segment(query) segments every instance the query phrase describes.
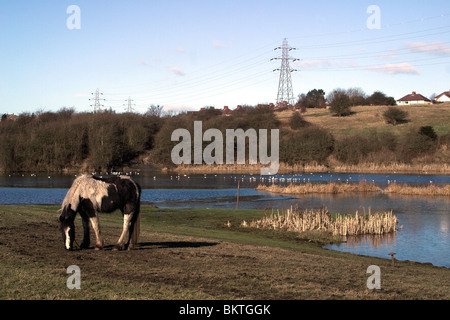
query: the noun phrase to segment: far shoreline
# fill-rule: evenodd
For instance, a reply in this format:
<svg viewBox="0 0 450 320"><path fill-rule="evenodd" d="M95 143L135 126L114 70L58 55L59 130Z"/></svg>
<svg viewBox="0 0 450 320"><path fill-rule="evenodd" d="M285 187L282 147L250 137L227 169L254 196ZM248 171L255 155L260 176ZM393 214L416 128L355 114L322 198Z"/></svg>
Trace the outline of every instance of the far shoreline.
<svg viewBox="0 0 450 320"><path fill-rule="evenodd" d="M178 174L239 174L260 175L261 169L267 167L262 165L234 164L192 165L164 166L157 164L133 164L129 166L117 167L106 170L102 169L101 171L92 168L82 167L75 167L54 171L17 171L11 172L0 170L0 175L17 174L34 174L38 173L61 174L72 174L91 173L96 174L121 173ZM337 163L329 164L322 164L312 163L300 165L291 165L284 163L280 163L277 174L329 173L338 173L381 174L401 174L424 175L450 175L450 164L444 163L414 164L394 163L386 165L382 165L374 163L366 163L355 165L346 165Z"/></svg>

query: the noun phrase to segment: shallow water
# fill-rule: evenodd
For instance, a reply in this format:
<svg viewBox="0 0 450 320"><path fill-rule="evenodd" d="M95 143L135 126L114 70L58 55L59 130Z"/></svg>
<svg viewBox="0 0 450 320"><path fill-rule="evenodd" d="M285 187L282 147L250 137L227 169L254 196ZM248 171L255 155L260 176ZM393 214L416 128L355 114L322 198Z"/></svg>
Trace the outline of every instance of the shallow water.
<svg viewBox="0 0 450 320"><path fill-rule="evenodd" d="M383 237L364 237L348 238L346 243L326 247L330 249L346 251L358 254L389 258L388 253L393 251L397 253L395 257L399 260L408 260L422 262L430 262L437 266L450 267L449 233L450 223L450 197L399 196L380 193L350 193L333 195L325 194L313 194L297 196L281 195L255 191L256 186L261 183L295 183L332 181L357 182L361 180L372 181L383 188L390 182L417 184L437 184L450 183L450 176L406 175L321 174L300 174L296 175L280 175L273 177L263 177L255 175L178 175L132 176L143 187L142 201L164 208L176 207L183 208L197 207L208 208L236 208L237 184L239 180L240 187L239 209L268 208L280 209L295 206L302 208L319 208L325 205L330 212L353 213L358 209L359 213L392 210L399 220L399 226L404 226L396 234ZM54 176L50 175L32 176L14 175L10 176L0 176L0 204L60 204L75 176L61 175Z"/></svg>

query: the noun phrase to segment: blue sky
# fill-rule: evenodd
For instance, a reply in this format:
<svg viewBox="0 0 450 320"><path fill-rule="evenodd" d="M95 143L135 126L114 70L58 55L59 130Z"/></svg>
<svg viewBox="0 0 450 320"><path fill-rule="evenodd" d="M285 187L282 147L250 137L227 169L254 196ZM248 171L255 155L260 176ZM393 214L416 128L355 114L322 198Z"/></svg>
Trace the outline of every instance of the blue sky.
<svg viewBox="0 0 450 320"><path fill-rule="evenodd" d="M131 97L136 112L145 112L150 104L164 105L165 110L195 110L205 106L222 107L226 105L233 109L236 105L275 102L278 88L278 73L271 70L279 68L280 60L269 61L281 53L272 49L281 45L285 37L296 50L291 52L292 56L301 60L291 65L300 71L292 73L294 96L316 88L329 92L335 88L357 87L370 94L378 90L398 99L414 90L426 96L450 90L450 4L449 0L409 1L343 1L229 0L225 1L137 0L132 1L104 0L46 0L8 0L0 3L0 114L58 110L63 107L74 107L76 111L92 111L92 94L98 87L103 94L105 107L121 112L126 110L126 98ZM73 15L66 10L71 4L80 8L80 29L69 29L66 22ZM376 5L380 10L379 28L369 29L366 22L373 14L366 12L370 5Z"/></svg>

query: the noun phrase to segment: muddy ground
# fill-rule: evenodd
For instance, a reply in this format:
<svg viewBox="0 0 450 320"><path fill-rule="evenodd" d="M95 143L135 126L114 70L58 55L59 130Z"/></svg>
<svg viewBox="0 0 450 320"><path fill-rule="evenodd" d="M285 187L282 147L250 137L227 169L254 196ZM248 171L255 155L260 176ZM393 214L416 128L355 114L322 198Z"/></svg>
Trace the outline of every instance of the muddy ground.
<svg viewBox="0 0 450 320"><path fill-rule="evenodd" d="M68 251L64 249L57 222L47 216L43 219L21 223L5 223L7 218L0 219L0 259L2 266L2 288L1 299L198 299L395 299L450 299L448 269L422 265L409 262L399 263L393 267L388 259L354 257L347 254L309 254L300 250L249 244L161 232L154 232L147 228L142 228L140 242L135 250L118 252L111 250L121 231L119 227L101 226L106 246L101 252L93 249ZM66 268L71 265L78 265L81 271L81 290L68 290L66 286ZM381 267L381 290L371 290L367 289L367 267L373 264ZM81 237L81 229L78 227L78 244Z"/></svg>

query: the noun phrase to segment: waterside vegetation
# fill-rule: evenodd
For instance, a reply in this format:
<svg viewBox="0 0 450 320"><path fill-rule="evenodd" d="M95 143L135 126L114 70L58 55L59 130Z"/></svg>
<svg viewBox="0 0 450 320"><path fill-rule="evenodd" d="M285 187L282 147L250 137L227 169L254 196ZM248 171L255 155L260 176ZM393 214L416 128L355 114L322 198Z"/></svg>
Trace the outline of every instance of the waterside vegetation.
<svg viewBox="0 0 450 320"><path fill-rule="evenodd" d="M256 190L274 193L291 194L327 193L332 194L348 192L379 192L400 194L407 195L421 195L444 196L450 196L450 184L439 186L432 184L424 186L412 186L407 184L397 183L391 183L384 189L382 189L371 182L361 181L358 183L336 182L318 183L313 183L309 182L298 184L291 183L287 186L283 186L276 184L260 184Z"/></svg>
<svg viewBox="0 0 450 320"><path fill-rule="evenodd" d="M326 108L305 108L304 112L288 110L276 112L269 105L245 106L235 110L230 114L224 114L221 109L205 108L197 112L188 112L175 115L163 115L153 112L154 108L144 114L130 113L119 114L109 111L94 113L77 113L72 109L65 108L55 112L21 113L15 120L3 119L0 124L0 172L51 172L110 171L128 167L137 168L149 167L166 170L190 170L198 172L241 172L248 172L254 169L251 165L189 165L175 166L171 160L171 151L178 141L171 141L171 134L175 129L184 128L193 134L193 121L202 121L203 131L213 127L224 133L226 129L280 129L280 172L326 171L343 172L389 172L450 173L450 102L436 105L397 107L408 113L407 120L396 121L395 126L387 123L383 115L388 110L388 106L352 106L350 114L343 117L333 116ZM203 149L210 143L203 142Z"/></svg>
<svg viewBox="0 0 450 320"><path fill-rule="evenodd" d="M277 210L267 214L263 218L247 222L244 220L240 225L244 227L257 228L294 232L299 233L310 231L330 233L334 236L352 236L373 234L378 235L395 232L398 223L398 219L391 211L387 212L361 215L356 211L355 215L341 214L332 214L325 208L313 210L299 210L297 207L285 210Z"/></svg>

